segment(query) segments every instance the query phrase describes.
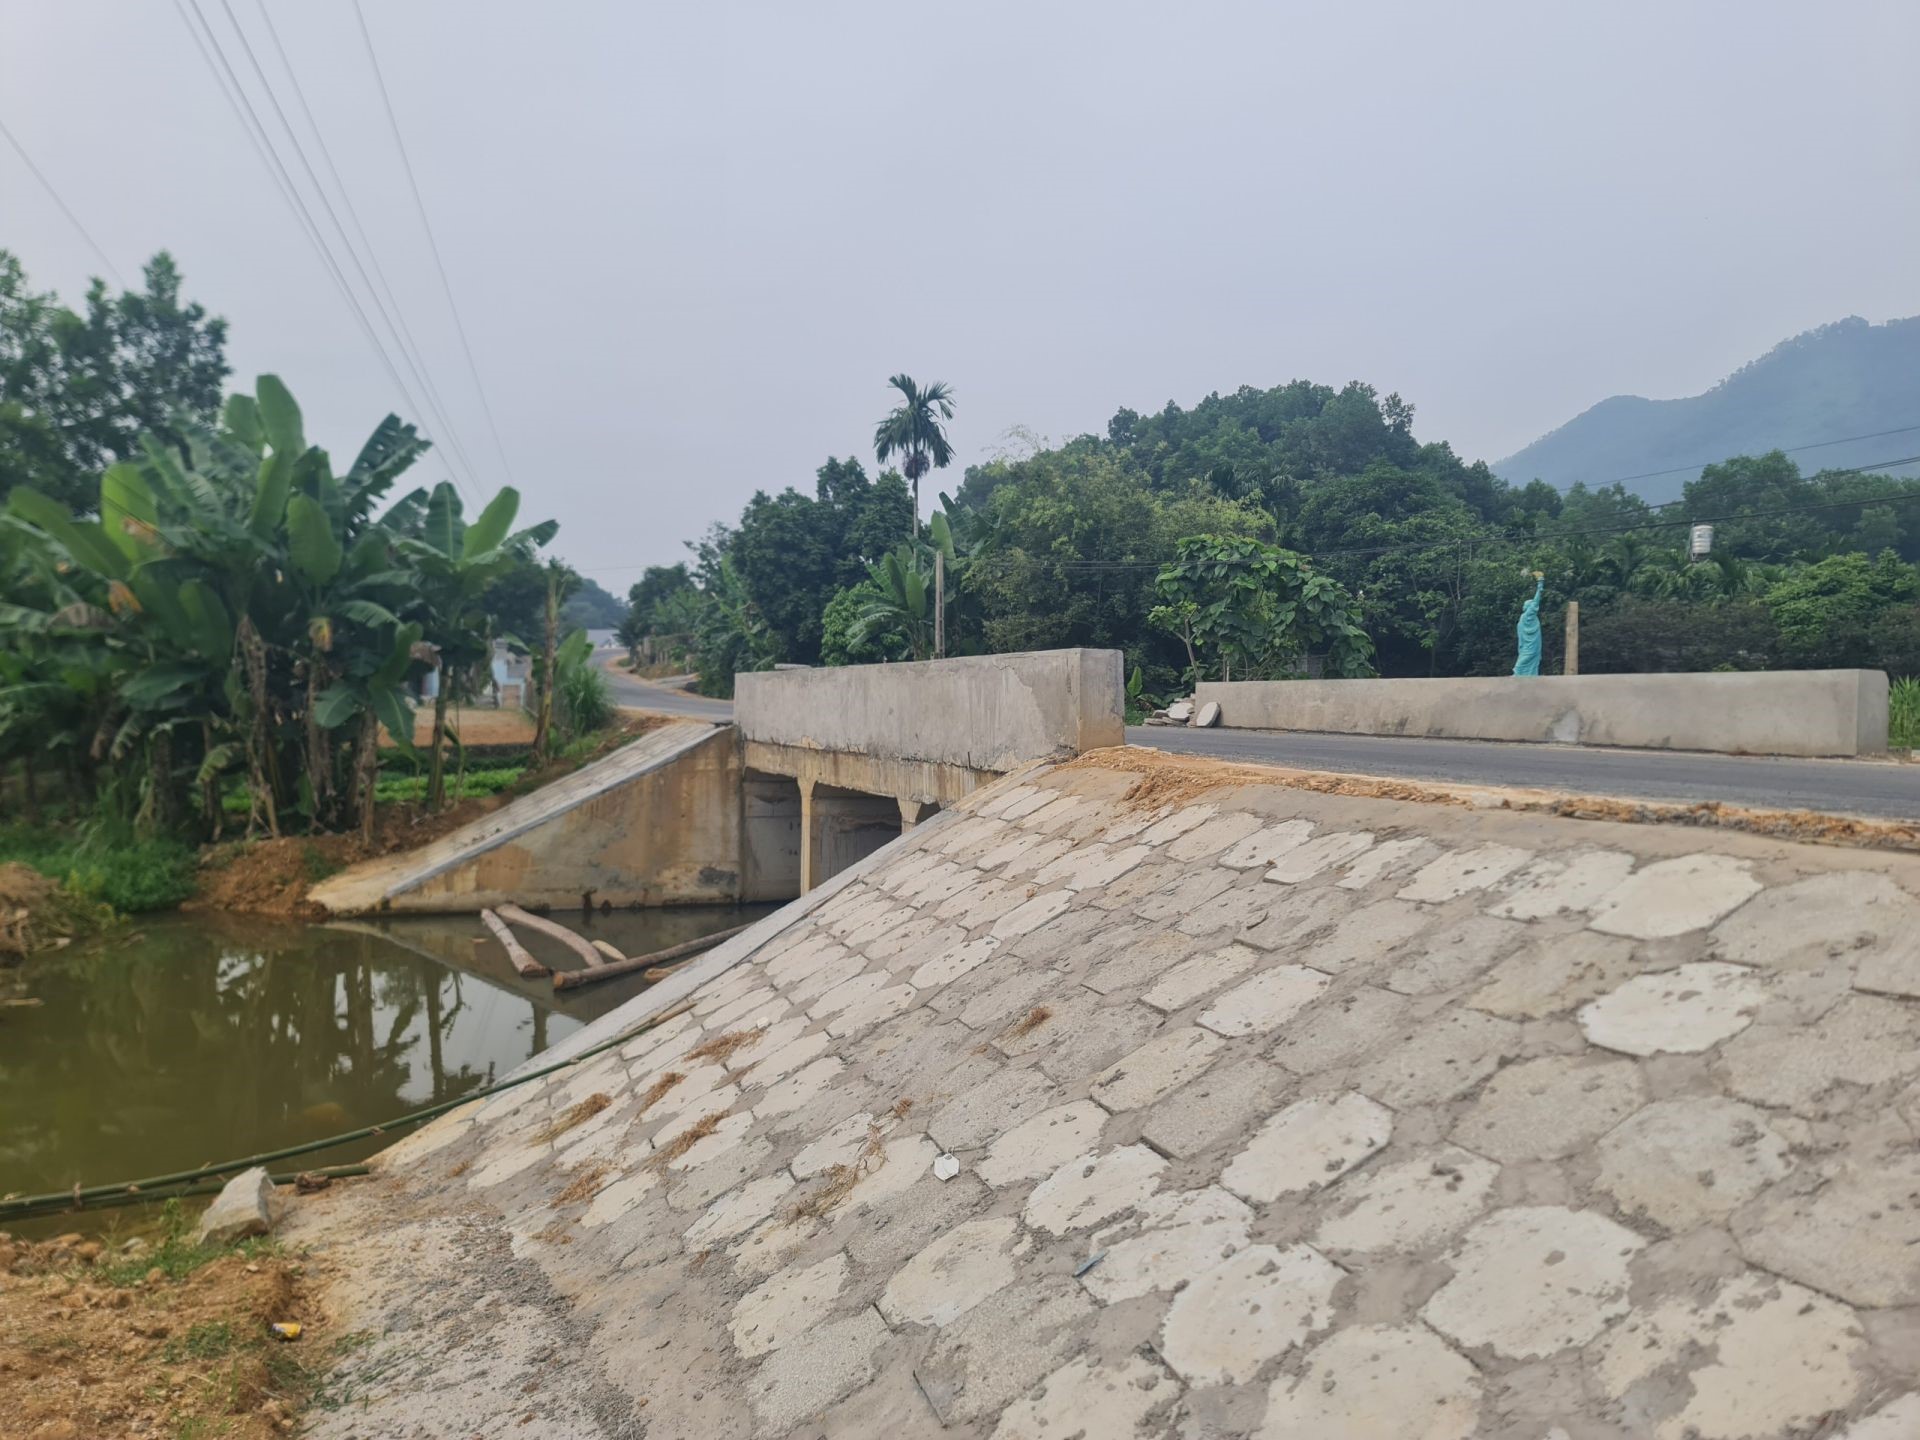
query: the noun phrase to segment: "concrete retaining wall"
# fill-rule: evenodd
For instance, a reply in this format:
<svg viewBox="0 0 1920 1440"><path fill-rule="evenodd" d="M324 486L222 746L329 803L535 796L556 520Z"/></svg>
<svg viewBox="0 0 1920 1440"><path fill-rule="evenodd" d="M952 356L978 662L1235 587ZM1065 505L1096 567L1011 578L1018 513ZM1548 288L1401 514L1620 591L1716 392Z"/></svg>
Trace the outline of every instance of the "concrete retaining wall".
<svg viewBox="0 0 1920 1440"><path fill-rule="evenodd" d="M1036 759L1061 758L1124 741L1122 658L1118 651L1071 649L897 664L749 673L736 676L735 720L746 742L851 753L876 759L958 766L977 771L1004 772Z"/></svg>
<svg viewBox="0 0 1920 1440"><path fill-rule="evenodd" d="M1218 702L1223 726L1363 735L1477 739L1800 756L1882 755L1887 750L1889 681L1881 670L1828 670L1777 672L1200 683L1196 703Z"/></svg>

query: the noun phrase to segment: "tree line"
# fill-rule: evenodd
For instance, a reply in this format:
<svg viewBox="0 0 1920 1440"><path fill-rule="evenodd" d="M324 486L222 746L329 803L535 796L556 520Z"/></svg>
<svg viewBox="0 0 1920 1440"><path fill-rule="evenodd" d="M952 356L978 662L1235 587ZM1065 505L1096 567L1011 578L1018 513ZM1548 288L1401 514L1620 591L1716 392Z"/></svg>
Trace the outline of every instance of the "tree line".
<svg viewBox="0 0 1920 1440"><path fill-rule="evenodd" d="M430 805L444 802L449 705L489 687L495 642L508 636L540 656L540 741L566 721L593 724L610 714L603 678L587 664L585 634L564 638L561 611L577 577L537 552L555 536L555 523L519 524L519 494L504 487L473 514L453 482L404 489L402 480L431 447L414 426L388 414L344 467L306 437L300 405L275 375L260 376L252 392L226 395L225 325L179 299L179 274L164 253L146 267L146 290L111 297L97 281L80 316L29 290L16 260L0 251L0 746L0 762L17 763L29 802L43 776L60 776L79 805L152 834L218 837L230 792L244 792L249 834L371 826L383 732L401 753L414 756L416 692L434 692L424 765Z"/></svg>
<svg viewBox="0 0 1920 1440"><path fill-rule="evenodd" d="M1537 568L1546 574L1547 672L1559 669L1563 606L1580 602L1585 672L1859 666L1920 673L1919 483L1850 470L1807 475L1780 452L1707 465L1675 505L1656 509L1620 483L1515 485L1413 433L1414 407L1357 381L1338 389L1301 380L1144 414L1122 408L1099 434L971 465L922 528L903 472L868 474L858 457L828 457L808 490L757 491L734 524L717 524L692 545L692 561L650 568L631 589L623 637L644 655L697 671L710 693L727 693L733 672L785 663L830 665L921 658L930 654L933 555L945 559L949 654L1084 646L1120 649L1141 698L1181 692L1200 675L1500 675L1512 666L1515 621ZM1688 524L1717 522L1709 558L1688 557ZM942 464L924 445L921 474Z"/></svg>

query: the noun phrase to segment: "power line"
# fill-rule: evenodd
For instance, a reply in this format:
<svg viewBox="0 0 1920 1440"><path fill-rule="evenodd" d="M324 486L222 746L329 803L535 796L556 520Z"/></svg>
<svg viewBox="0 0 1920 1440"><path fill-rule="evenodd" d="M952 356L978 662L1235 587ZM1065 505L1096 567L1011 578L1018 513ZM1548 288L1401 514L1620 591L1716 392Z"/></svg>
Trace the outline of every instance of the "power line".
<svg viewBox="0 0 1920 1440"><path fill-rule="evenodd" d="M1775 447L1779 454L1793 454L1862 440L1883 438L1920 431L1920 425L1910 425L1891 429L1809 443L1793 447ZM1717 459L1655 471L1618 477L1600 484L1605 485L1624 484L1639 480L1692 472L1723 462L1728 457L1722 456ZM1684 503L1676 501L1667 504Z"/></svg>
<svg viewBox="0 0 1920 1440"><path fill-rule="evenodd" d="M220 2L305 171L312 186L416 383L425 393L437 425L471 477L475 470L408 326L391 289L306 97L264 0L255 0L258 10L329 171L359 238L359 249L348 236L285 113L228 0ZM381 283L376 286L360 256L360 247L365 250Z"/></svg>
<svg viewBox="0 0 1920 1440"><path fill-rule="evenodd" d="M483 410L497 455L510 483L514 482L513 471L502 444L492 408L483 384L468 337L402 135L360 1L354 0L354 9L367 54L378 86L390 127L455 326L470 375Z"/></svg>
<svg viewBox="0 0 1920 1440"><path fill-rule="evenodd" d="M10 129L0 120L0 136L4 136L23 163L68 221L85 241L105 268L119 284L123 291L129 288L112 260L94 239L48 178L35 163Z"/></svg>
<svg viewBox="0 0 1920 1440"><path fill-rule="evenodd" d="M197 0L183 0L199 24L198 31L180 0L173 0L176 8L245 132L309 242L314 249L396 389L417 417L424 409L406 385L367 316L285 166ZM448 467L457 485L459 476Z"/></svg>

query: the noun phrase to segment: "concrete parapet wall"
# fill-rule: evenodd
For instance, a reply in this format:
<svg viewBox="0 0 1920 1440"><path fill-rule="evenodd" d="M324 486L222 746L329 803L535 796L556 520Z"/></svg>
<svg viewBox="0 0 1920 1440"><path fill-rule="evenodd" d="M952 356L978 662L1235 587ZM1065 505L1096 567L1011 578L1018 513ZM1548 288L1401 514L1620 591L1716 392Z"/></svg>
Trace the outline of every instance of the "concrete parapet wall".
<svg viewBox="0 0 1920 1440"><path fill-rule="evenodd" d="M1197 687L1196 703L1218 702L1224 727L1366 735L1495 740L1796 756L1860 756L1886 753L1889 680L1881 670L1824 670L1761 672L1469 678L1204 682Z"/></svg>
<svg viewBox="0 0 1920 1440"><path fill-rule="evenodd" d="M736 676L735 719L747 744L849 753L880 760L964 767L969 771L1002 773L1034 760L1069 757L1090 749L1121 744L1124 738L1124 688L1119 651L1071 649L897 664L747 673Z"/></svg>

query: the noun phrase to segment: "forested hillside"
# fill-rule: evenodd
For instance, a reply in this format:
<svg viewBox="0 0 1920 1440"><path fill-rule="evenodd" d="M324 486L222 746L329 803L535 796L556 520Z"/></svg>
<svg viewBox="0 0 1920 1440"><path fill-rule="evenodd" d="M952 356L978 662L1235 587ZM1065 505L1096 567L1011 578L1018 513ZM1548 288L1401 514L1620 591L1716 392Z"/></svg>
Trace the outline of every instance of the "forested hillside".
<svg viewBox="0 0 1920 1440"><path fill-rule="evenodd" d="M1701 395L1661 401L1626 395L1609 397L1491 468L1516 484L1540 478L1563 490L1576 482L1603 483L1630 475L1632 491L1655 504L1675 499L1705 461L1778 449L1805 455L1802 468L1845 468L1919 454L1920 422L1920 316L1876 325L1852 316L1789 339ZM1831 446L1820 442L1855 436L1870 437Z"/></svg>
<svg viewBox="0 0 1920 1440"><path fill-rule="evenodd" d="M725 691L734 671L781 663L838 664L930 655L933 556L945 555L948 651L960 654L1089 645L1122 649L1144 695L1168 695L1204 674L1493 674L1512 666L1515 620L1537 569L1547 578L1548 670L1558 667L1559 622L1569 598L1583 605L1583 668L1594 671L1877 665L1904 674L1920 668L1920 482L1841 471L1808 474L1780 453L1724 459L1684 486L1685 504L1661 511L1621 486L1513 485L1415 433L1413 407L1356 381L1340 389L1299 381L1113 417L1104 433L971 468L916 538L905 483L891 470L871 479L856 459L829 459L810 487L754 496L735 525L717 525L696 544L692 564L652 569L633 590L628 636L679 648L711 689ZM1689 564L1685 531L1695 518L1720 522L1712 559Z"/></svg>

